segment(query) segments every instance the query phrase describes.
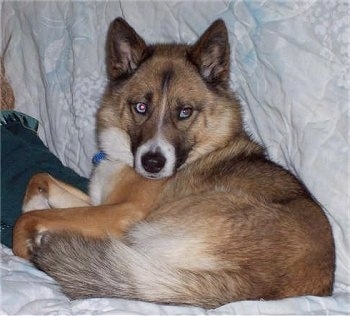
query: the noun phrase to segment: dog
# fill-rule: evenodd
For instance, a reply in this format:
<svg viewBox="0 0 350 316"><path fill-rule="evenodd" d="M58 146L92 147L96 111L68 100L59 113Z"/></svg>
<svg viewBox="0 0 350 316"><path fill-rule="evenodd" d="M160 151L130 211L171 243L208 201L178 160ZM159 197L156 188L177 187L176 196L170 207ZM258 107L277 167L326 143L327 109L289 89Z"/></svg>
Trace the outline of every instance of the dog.
<svg viewBox="0 0 350 316"><path fill-rule="evenodd" d="M14 227L14 253L33 262L36 266L57 280L63 291L72 299L92 297L114 297L170 304L188 304L208 308L214 308L233 301L262 299L269 300L304 295L328 296L332 293L335 263L334 244L330 225L323 211L302 183L288 171L268 159L264 148L252 140L243 129L240 105L229 85L230 61L230 48L225 23L221 20L215 21L194 44L147 44L125 20L118 18L110 24L106 45L106 63L109 82L97 114L97 129L99 145L105 156L95 168L90 180L89 196L47 174L36 174L29 183L23 205L23 213Z"/></svg>

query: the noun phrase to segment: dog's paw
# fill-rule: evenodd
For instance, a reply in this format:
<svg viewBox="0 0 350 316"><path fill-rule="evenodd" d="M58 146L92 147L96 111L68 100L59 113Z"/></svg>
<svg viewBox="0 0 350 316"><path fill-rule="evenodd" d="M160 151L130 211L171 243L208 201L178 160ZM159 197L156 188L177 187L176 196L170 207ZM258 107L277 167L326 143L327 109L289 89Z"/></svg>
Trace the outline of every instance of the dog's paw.
<svg viewBox="0 0 350 316"><path fill-rule="evenodd" d="M45 229L40 229L40 230L32 232L30 237L25 240L23 244L22 248L19 252L18 250L18 246L16 247L17 249L15 253L17 255L24 258L29 259L30 259L35 251L39 248L46 243L49 238L50 233Z"/></svg>
<svg viewBox="0 0 350 316"><path fill-rule="evenodd" d="M13 250L14 254L25 259L30 259L31 254L33 250L36 246L41 244L43 235L47 230L46 225L41 223L40 222L40 213L38 216L39 211L27 212L29 213L22 214L16 222L13 231Z"/></svg>
<svg viewBox="0 0 350 316"><path fill-rule="evenodd" d="M30 180L28 185L23 203L22 210L23 213L34 210L48 209L50 206L48 199L49 189L49 175L45 173L40 173L33 176Z"/></svg>

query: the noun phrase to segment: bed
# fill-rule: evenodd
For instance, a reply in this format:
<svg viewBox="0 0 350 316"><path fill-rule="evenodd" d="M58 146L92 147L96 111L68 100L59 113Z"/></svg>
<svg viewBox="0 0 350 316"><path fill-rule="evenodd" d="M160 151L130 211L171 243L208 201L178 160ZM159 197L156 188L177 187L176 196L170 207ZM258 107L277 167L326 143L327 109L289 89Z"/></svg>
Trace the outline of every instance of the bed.
<svg viewBox="0 0 350 316"><path fill-rule="evenodd" d="M266 146L271 159L285 166L301 179L323 207L332 225L336 248L336 264L334 294L330 297L307 296L276 301L247 301L231 303L214 310L207 310L190 306L159 305L137 301L101 298L71 301L61 293L57 284L49 277L25 261L13 255L11 249L1 245L1 314L78 315L88 314L117 315L192 315L197 314L226 315L230 314L255 315L313 315L350 314L350 249L349 178L350 174L349 153L349 85L350 77L349 34L349 5L348 1L284 1L218 0L214 1L50 1L46 2L26 1L5 1L1 3L2 52L7 48L4 60L7 78L14 92L16 110L39 120L38 135L51 152L65 165L81 176L88 177L92 169L91 158L96 151L94 116L105 86L104 43L108 25L116 16L122 16L148 41L178 41L193 42L214 19L223 18L229 30L231 47L231 83L242 104L246 128L256 140Z"/></svg>

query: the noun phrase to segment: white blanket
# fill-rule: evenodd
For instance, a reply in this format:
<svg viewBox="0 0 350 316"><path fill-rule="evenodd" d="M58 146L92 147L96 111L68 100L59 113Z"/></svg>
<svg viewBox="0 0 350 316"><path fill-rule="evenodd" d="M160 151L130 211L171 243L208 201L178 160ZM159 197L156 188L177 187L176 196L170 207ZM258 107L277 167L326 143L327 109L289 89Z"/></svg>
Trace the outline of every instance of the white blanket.
<svg viewBox="0 0 350 316"><path fill-rule="evenodd" d="M232 85L242 101L247 128L258 141L266 145L271 158L287 167L299 177L323 206L332 225L335 239L337 259L335 294L328 298L304 297L268 302L255 301L231 303L214 311L207 311L192 307L177 307L114 299L91 299L70 302L49 277L13 255L9 249L2 248L1 275L2 288L1 305L3 314L218 314L347 314L350 309L350 272L349 155L349 82L350 78L349 35L349 5L348 1L260 1L242 0L230 1L127 1L41 2L31 1L15 2L9 1L1 3L2 49L12 37L5 58L6 71L15 93L17 110L27 113L41 121L40 136L48 146L64 163L87 177L91 170L91 157L96 150L94 116L105 84L104 49L105 36L109 22L117 16L122 16L148 41L178 41L193 42L214 19L224 18L230 33L232 60Z"/></svg>

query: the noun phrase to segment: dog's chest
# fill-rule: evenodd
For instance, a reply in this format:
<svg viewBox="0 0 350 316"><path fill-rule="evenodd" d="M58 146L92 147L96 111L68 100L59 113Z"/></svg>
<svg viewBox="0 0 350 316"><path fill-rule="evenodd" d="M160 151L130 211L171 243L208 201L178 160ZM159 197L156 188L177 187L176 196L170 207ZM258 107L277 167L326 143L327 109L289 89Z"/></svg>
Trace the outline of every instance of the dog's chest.
<svg viewBox="0 0 350 316"><path fill-rule="evenodd" d="M91 203L94 205L104 204L103 203L106 198L111 192L115 186L118 181L120 171L125 167L125 163L118 161L103 160L93 171L92 175L90 179L89 188L89 192Z"/></svg>

